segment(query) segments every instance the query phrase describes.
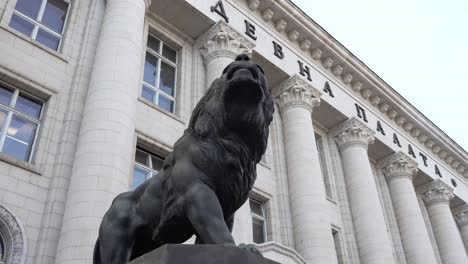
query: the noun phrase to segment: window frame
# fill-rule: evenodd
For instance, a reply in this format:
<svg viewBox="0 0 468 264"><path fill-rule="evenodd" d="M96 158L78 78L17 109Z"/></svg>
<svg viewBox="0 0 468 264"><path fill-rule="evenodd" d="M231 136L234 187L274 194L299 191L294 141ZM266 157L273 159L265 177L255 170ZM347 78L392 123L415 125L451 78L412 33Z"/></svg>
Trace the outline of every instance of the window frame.
<svg viewBox="0 0 468 264"><path fill-rule="evenodd" d="M135 154L134 162L134 166L133 170L137 167L147 172L151 172L151 176L146 179L145 180L145 181L149 179L160 172L154 169L153 168L152 161L153 163L152 157L154 157L160 159L163 163L164 161L166 159L159 155L157 155L145 150L140 147L136 147ZM147 155L146 157L148 160L148 166L146 166L136 161L136 155L137 151L140 151ZM133 188L134 181L135 179L135 175L133 171L133 179L131 186Z"/></svg>
<svg viewBox="0 0 468 264"><path fill-rule="evenodd" d="M250 209L250 213L253 221L255 219L263 221L263 242L260 243L264 243L268 242L268 236L267 219L267 215L265 207L265 203L260 201L260 200L253 198L249 198L249 205L250 207L250 202L253 202L259 204L262 211L263 216L257 214L252 211L252 209ZM257 242L253 241L253 242L258 244ZM253 235L253 231L252 229L252 233ZM254 239L254 237L251 238Z"/></svg>
<svg viewBox="0 0 468 264"><path fill-rule="evenodd" d="M178 71L179 54L179 50L170 45L165 41L155 35L155 34L149 33L147 35L147 39L151 37L159 41L160 43L159 48L159 52L154 50L148 46L148 41L147 41L145 50L145 56L144 60L146 63L146 52L148 52L152 55L158 58L157 69L157 75L155 79L156 86L154 86L145 82L144 78L143 78L140 93L140 97L149 102L153 104L159 108L172 114L176 114L177 100ZM163 61L175 69L174 88L174 94L173 96L166 93L159 88L159 84L161 72L161 65ZM159 105L159 101L160 93L167 98L173 102L173 111L169 111ZM165 45L174 50L176 54L175 62L173 62L163 56L162 54L163 46ZM142 96L144 86L150 89L155 92L155 100L151 101L147 99ZM143 67L143 75L144 77L144 66Z"/></svg>
<svg viewBox="0 0 468 264"><path fill-rule="evenodd" d="M12 14L8 22L8 26L17 32L30 38L41 45L52 50L59 52L61 51L66 28L70 16L70 12L72 3L72 0L59 0L67 3L68 5L64 22L62 30L60 34L51 29L42 23L43 18L46 5L49 0L40 0L42 1L36 18L34 19L29 17L21 12L16 10L16 0L13 10ZM23 19L31 23L34 27L31 34L27 35L17 30L9 25L13 16L13 15L17 15ZM36 40L37 34L40 28L56 37L60 39L56 50Z"/></svg>
<svg viewBox="0 0 468 264"><path fill-rule="evenodd" d="M45 101L31 94L16 88L7 85L0 81L0 87L13 92L10 100L9 105L0 104L0 109L6 110L7 114L5 121L3 130L0 133L0 154L6 155L14 159L31 163L32 160L35 153L35 149L37 142L38 135L41 127L41 123L44 111L45 105ZM8 129L10 125L12 118L14 114L34 123L37 125L34 137L31 146L29 154L28 159L24 160L20 160L8 154L3 152L3 148L7 137ZM41 105L41 110L39 114L37 120L33 117L19 111L14 108L21 93L24 97L32 99L38 101ZM14 139L19 142L24 143L24 142Z"/></svg>

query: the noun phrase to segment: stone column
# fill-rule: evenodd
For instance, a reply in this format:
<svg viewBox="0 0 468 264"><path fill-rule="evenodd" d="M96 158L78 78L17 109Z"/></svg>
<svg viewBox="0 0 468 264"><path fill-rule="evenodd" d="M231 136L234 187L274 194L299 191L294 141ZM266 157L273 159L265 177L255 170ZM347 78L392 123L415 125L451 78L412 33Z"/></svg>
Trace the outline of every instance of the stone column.
<svg viewBox="0 0 468 264"><path fill-rule="evenodd" d="M132 178L132 164L134 149L135 119L137 96L140 89L140 79L142 72L141 64L144 52L143 40L145 13L151 1L147 0L107 0L105 11L87 96L84 108L72 172L68 192L56 260L56 264L79 263L91 263L94 245L98 234L98 230L102 217L116 195L129 189Z"/></svg>
<svg viewBox="0 0 468 264"><path fill-rule="evenodd" d="M234 60L236 56L242 53L248 53L250 56L255 45L246 38L223 21L219 21L209 30L202 40L203 45L201 49L201 53L204 58L207 71L206 76L207 87L217 78L220 77L224 68Z"/></svg>
<svg viewBox="0 0 468 264"><path fill-rule="evenodd" d="M296 250L304 257L307 263L322 264L337 263L330 223L326 211L326 194L321 171L311 115L314 106L318 105L320 101L320 93L299 76L294 75L280 85L280 90L276 100L281 113L283 125L285 151L286 157L293 230Z"/></svg>
<svg viewBox="0 0 468 264"><path fill-rule="evenodd" d="M387 180L390 191L404 249L406 258L408 264L418 264L422 263L429 264L437 264L436 260L430 239L418 201L412 181L418 170L417 163L400 151L388 157L382 162L383 172Z"/></svg>
<svg viewBox="0 0 468 264"><path fill-rule="evenodd" d="M332 132L336 139L341 154L346 186L348 194L358 247L361 262L368 264L394 264L392 243L387 232L387 228L376 185L375 179L369 161L368 152L368 144L374 143L374 132L368 128L357 119L352 118L337 126Z"/></svg>
<svg viewBox="0 0 468 264"><path fill-rule="evenodd" d="M459 227L463 242L465 247L465 251L468 252L468 204L466 204L459 207L454 211L456 211L455 215L455 219Z"/></svg>
<svg viewBox="0 0 468 264"><path fill-rule="evenodd" d="M453 191L450 187L438 179L424 186L421 191L423 200L426 204L428 212L431 222L434 234L442 261L445 264L453 264L468 263L468 259L463 242L449 206L450 200L454 198Z"/></svg>

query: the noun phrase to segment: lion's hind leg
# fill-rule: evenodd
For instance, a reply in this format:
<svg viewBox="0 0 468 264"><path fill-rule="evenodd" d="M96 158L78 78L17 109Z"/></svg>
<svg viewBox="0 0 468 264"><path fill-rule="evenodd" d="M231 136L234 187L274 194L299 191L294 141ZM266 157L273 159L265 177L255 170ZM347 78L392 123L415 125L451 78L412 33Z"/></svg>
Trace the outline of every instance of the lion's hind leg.
<svg viewBox="0 0 468 264"><path fill-rule="evenodd" d="M99 255L101 263L118 264L126 264L130 258L134 242L135 224L134 225L135 212L132 200L123 197L117 197L103 219L99 232Z"/></svg>

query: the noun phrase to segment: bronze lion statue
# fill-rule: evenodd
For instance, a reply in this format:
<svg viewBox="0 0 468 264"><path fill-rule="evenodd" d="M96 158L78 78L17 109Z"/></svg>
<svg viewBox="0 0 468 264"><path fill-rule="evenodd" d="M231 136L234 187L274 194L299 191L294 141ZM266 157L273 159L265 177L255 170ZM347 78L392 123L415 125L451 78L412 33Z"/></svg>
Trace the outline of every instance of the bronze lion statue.
<svg viewBox="0 0 468 264"><path fill-rule="evenodd" d="M181 138L175 143L174 150L166 157L162 170L155 176L149 179L133 191L122 193L114 199L110 208L105 214L100 227L93 258L94 264L124 264L165 244L174 243L182 243L189 239L192 235L196 235L196 243L207 244L235 244L231 234L235 211L241 207L246 201L256 179L256 165L266 150L270 125L274 110L274 103L263 71L260 66L252 62L247 55L241 54L229 65L224 69L221 77L215 80L194 109L188 127Z"/></svg>

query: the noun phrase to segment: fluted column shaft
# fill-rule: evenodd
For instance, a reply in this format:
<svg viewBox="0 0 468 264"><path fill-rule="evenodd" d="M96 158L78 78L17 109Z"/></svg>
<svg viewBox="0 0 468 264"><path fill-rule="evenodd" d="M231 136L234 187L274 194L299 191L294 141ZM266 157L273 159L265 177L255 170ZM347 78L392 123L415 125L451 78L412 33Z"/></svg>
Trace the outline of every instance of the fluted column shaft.
<svg viewBox="0 0 468 264"><path fill-rule="evenodd" d="M445 264L453 264L468 263L468 259L463 242L449 206L449 201L454 197L452 189L440 180L437 180L425 186L422 191L422 197L426 204L428 212L431 222L434 234L442 261Z"/></svg>
<svg viewBox="0 0 468 264"><path fill-rule="evenodd" d="M383 161L383 171L388 183L393 203L395 214L398 224L400 233L402 240L406 258L408 264L418 264L422 263L429 264L437 264L436 260L430 239L419 204L412 181L414 176L417 172L417 163L399 151Z"/></svg>
<svg viewBox="0 0 468 264"><path fill-rule="evenodd" d="M326 213L326 194L322 176L312 122L311 113L313 106L318 104L320 94L298 76L293 76L282 84L280 88L281 92L277 99L282 116L285 150L286 157L293 230L296 250L310 263L319 264L337 263L330 223Z"/></svg>
<svg viewBox="0 0 468 264"><path fill-rule="evenodd" d="M468 252L468 205L466 204L458 208L458 212L455 215L455 219L459 227L459 228L465 248L465 251Z"/></svg>
<svg viewBox="0 0 468 264"><path fill-rule="evenodd" d="M353 118L344 122L334 129L334 133L340 150L347 189L357 241L360 258L362 263L371 264L394 264L392 244L388 234L383 212L380 201L374 177L369 161L367 150L368 144L374 141L374 132L366 127L356 119Z"/></svg>
<svg viewBox="0 0 468 264"><path fill-rule="evenodd" d="M139 81L141 74L141 61L144 49L143 44L143 39L145 12L150 0L108 0L104 16L86 101L84 109L71 178L67 195L67 199L56 259L56 264L79 263L91 263L94 245L98 234L98 230L102 217L116 195L129 189L132 173L132 164L134 149L135 118L137 97L140 85Z"/></svg>
<svg viewBox="0 0 468 264"><path fill-rule="evenodd" d="M255 45L248 40L242 35L228 25L224 21L220 21L212 27L207 33L202 40L203 45L200 51L204 58L206 69L206 82L208 87L216 78L220 77L224 68L234 60L236 56L242 53L252 54L251 53Z"/></svg>

